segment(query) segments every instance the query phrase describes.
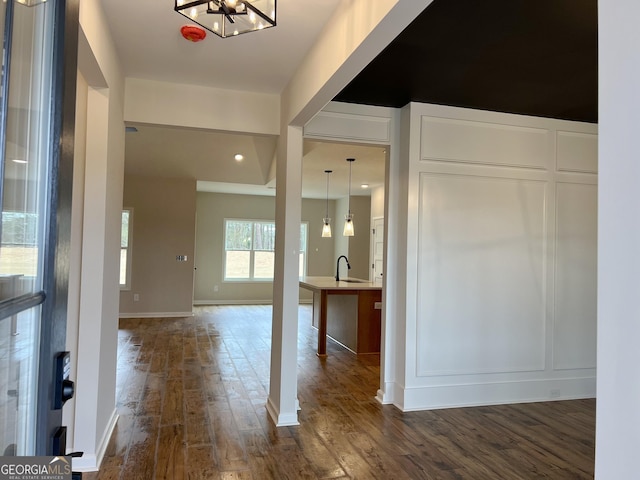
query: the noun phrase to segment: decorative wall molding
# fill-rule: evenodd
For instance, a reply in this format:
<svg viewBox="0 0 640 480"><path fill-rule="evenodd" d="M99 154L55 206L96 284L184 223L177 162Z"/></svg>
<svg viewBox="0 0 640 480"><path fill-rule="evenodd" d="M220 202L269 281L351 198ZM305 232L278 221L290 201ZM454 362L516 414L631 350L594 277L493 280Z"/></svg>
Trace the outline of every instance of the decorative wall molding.
<svg viewBox="0 0 640 480"><path fill-rule="evenodd" d="M594 224L598 212L595 206L597 142L594 125L431 105L411 104L402 111L403 139L400 170L407 179L406 194L401 198L408 217L403 226L406 244L406 297L396 316L404 315L403 339L393 391L393 403L403 410L410 410L595 397L594 305L579 299L595 297L590 288L596 277Z"/></svg>
<svg viewBox="0 0 640 480"><path fill-rule="evenodd" d="M556 167L558 171L573 172L580 172L597 174L598 170L598 139L597 135L588 133L563 131L556 131L556 159L557 163Z"/></svg>
<svg viewBox="0 0 640 480"><path fill-rule="evenodd" d="M549 145L553 138L550 130L538 128L447 118L438 118L421 116L421 127L420 159L442 161L505 166L547 170L549 166Z"/></svg>
<svg viewBox="0 0 640 480"><path fill-rule="evenodd" d="M542 371L545 367L546 275L546 215L547 187L546 182L465 175L420 173L419 178L418 217L418 263L416 347L416 377Z"/></svg>
<svg viewBox="0 0 640 480"><path fill-rule="evenodd" d="M390 118L367 115L357 115L326 111L320 111L304 128L304 138L326 138L356 141L377 144L389 144L391 139L391 120Z"/></svg>
<svg viewBox="0 0 640 480"><path fill-rule="evenodd" d="M597 284L595 272L597 271L597 217L585 213L597 210L597 185L557 182L556 187L556 205L555 252L553 323L553 352L552 369L557 370L591 369L596 367L597 319L596 310ZM576 271L576 264L581 267Z"/></svg>

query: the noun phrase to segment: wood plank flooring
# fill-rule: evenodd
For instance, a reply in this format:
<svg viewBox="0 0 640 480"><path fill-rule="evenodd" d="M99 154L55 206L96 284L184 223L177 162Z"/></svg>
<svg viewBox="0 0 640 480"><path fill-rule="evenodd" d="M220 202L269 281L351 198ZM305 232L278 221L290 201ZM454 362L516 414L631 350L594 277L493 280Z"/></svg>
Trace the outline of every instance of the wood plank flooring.
<svg viewBox="0 0 640 480"><path fill-rule="evenodd" d="M316 357L316 331L311 328L311 307L301 306L298 342L298 382L301 426L275 428L267 417L265 404L268 393L270 353L271 306L219 307L199 307L194 318L121 320L119 334L117 403L120 417L99 472L84 473L84 480L191 479L241 480L294 479L470 479L474 480L583 479L593 478L595 429L595 400L582 400L402 413L393 406L379 404L373 399L379 383L379 355L355 356L328 340L328 358Z"/></svg>

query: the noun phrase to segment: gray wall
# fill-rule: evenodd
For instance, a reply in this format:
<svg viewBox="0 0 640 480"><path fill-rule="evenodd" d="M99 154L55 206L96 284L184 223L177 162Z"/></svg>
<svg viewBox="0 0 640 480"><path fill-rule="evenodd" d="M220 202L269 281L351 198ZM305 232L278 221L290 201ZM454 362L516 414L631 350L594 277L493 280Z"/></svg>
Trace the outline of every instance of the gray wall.
<svg viewBox="0 0 640 480"><path fill-rule="evenodd" d="M124 184L123 207L133 209L131 289L120 293L120 316L139 316L166 315L192 312L196 197L196 181L185 179L126 176ZM176 255L187 255L188 261L183 262L176 261ZM139 301L133 300L135 294L139 295Z"/></svg>
<svg viewBox="0 0 640 480"><path fill-rule="evenodd" d="M368 280L370 276L369 260L370 240L370 218L371 198L363 196L352 196L350 208L353 215L354 229L355 233L353 237L346 237L342 236L345 215L349 209L347 198L336 200L336 215L334 221L334 237L336 258L340 255L346 255L352 268L348 271L343 261L340 266L340 277L348 276Z"/></svg>
<svg viewBox="0 0 640 480"><path fill-rule="evenodd" d="M196 265L194 302L198 304L215 303L243 303L272 302L272 282L225 282L223 269L224 253L223 245L224 237L223 227L225 218L232 218L266 220L275 220L275 197L240 195L200 192L197 195ZM321 238L322 219L325 214L326 200L302 199L302 220L308 222L308 248L307 275L320 276L335 275L334 238ZM335 202L330 201L330 214L335 226ZM301 289L300 294L302 300L310 299L309 293Z"/></svg>

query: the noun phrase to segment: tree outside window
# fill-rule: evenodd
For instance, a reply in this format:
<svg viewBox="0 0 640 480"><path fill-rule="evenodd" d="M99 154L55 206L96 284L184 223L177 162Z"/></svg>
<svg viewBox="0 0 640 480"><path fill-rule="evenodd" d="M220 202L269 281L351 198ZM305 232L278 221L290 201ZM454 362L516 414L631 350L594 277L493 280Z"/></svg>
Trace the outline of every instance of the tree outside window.
<svg viewBox="0 0 640 480"><path fill-rule="evenodd" d="M224 279L230 281L265 281L272 280L274 275L275 253L275 223L271 221L259 221L227 219L225 223L225 240ZM307 222L301 225L300 275L303 275L306 269Z"/></svg>

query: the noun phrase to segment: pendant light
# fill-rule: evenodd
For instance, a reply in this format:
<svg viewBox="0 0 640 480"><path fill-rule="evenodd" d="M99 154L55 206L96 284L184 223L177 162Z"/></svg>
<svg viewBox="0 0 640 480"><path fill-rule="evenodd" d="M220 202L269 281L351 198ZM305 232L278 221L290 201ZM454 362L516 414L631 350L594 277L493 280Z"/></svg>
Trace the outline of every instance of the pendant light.
<svg viewBox="0 0 640 480"><path fill-rule="evenodd" d="M175 0L174 10L188 19L222 38L231 37L248 32L257 31L276 26L276 0Z"/></svg>
<svg viewBox="0 0 640 480"><path fill-rule="evenodd" d="M353 215L350 210L350 199L351 185L352 163L356 160L353 158L347 158L346 161L349 162L349 169L348 200L348 212L345 216L345 222L343 232L343 236L354 236L354 232Z"/></svg>
<svg viewBox="0 0 640 480"><path fill-rule="evenodd" d="M331 219L329 216L329 176L332 172L332 170L326 170L323 172L327 174L326 187L326 211L325 216L323 219L322 237L331 237L332 235L330 221L331 223Z"/></svg>

